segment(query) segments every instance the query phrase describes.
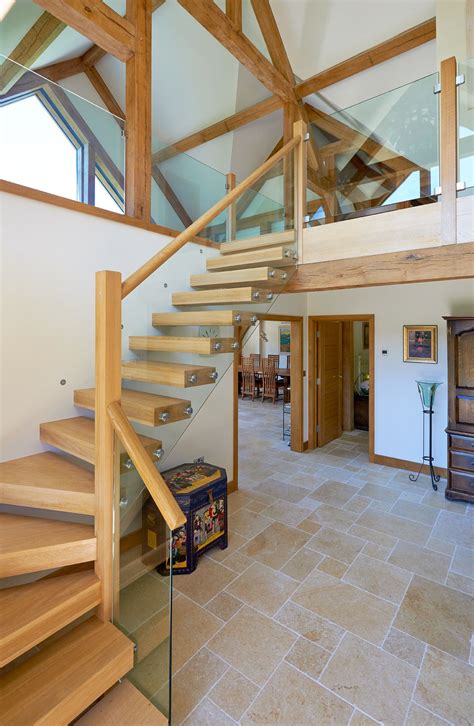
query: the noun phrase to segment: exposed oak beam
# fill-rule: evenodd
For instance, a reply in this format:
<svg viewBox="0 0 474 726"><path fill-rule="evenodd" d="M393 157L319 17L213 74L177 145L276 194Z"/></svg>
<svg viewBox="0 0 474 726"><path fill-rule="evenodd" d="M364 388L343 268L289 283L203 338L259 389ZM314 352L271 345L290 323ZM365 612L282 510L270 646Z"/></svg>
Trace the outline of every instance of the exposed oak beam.
<svg viewBox="0 0 474 726"><path fill-rule="evenodd" d="M280 74L258 49L240 32L215 3L210 0L178 0L179 4L185 9L204 27L268 89L285 101L292 100L294 96L292 84Z"/></svg>
<svg viewBox="0 0 474 726"><path fill-rule="evenodd" d="M229 19L235 26L236 30L242 31L242 0L226 0L226 14Z"/></svg>
<svg viewBox="0 0 474 726"><path fill-rule="evenodd" d="M95 67L84 66L84 71L87 77L101 98L109 112L120 119L124 120L125 116L123 111L99 73Z"/></svg>
<svg viewBox="0 0 474 726"><path fill-rule="evenodd" d="M163 174L158 167L154 166L152 170L152 175L159 188L173 209L185 228L189 227L193 221L185 209L171 186L168 182Z"/></svg>
<svg viewBox="0 0 474 726"><path fill-rule="evenodd" d="M294 75L274 16L271 8L269 0L250 0L258 23L274 66L293 86L294 83Z"/></svg>
<svg viewBox="0 0 474 726"><path fill-rule="evenodd" d="M329 86L386 61L436 38L436 19L432 18L399 34L322 72L317 74L297 85L295 91L298 98L302 98Z"/></svg>
<svg viewBox="0 0 474 726"><path fill-rule="evenodd" d="M86 66L85 65L82 57L77 57L52 64L35 69L34 72L54 82L58 82L64 79L78 74L85 71Z"/></svg>
<svg viewBox="0 0 474 726"><path fill-rule="evenodd" d="M192 134L157 152L153 156L153 163L158 163L205 143L278 110L282 106L279 97L271 97L220 121L206 128Z"/></svg>
<svg viewBox="0 0 474 726"><path fill-rule="evenodd" d="M53 16L48 12L43 12L39 18L28 31L9 55L9 59L5 60L0 67L0 92L4 93L9 90L14 83L22 76L24 71L22 66L29 68L41 55L58 36L65 27L65 23Z"/></svg>
<svg viewBox="0 0 474 726"><path fill-rule="evenodd" d="M97 45L93 45L88 51L86 51L82 57L82 61L83 61L85 65L93 66L107 54L106 51Z"/></svg>
<svg viewBox="0 0 474 726"><path fill-rule="evenodd" d="M103 49L122 61L126 61L132 57L134 50L135 29L131 21L121 16L100 0L33 0L38 4L57 18L91 40Z"/></svg>

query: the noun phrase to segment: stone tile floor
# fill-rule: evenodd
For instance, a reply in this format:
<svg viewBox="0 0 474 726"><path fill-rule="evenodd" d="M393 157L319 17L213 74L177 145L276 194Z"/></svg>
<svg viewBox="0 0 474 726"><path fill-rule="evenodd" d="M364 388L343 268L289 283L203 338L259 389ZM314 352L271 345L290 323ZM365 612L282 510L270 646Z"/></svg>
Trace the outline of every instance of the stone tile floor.
<svg viewBox="0 0 474 726"><path fill-rule="evenodd" d="M229 497L229 548L211 550L191 576L175 577L173 632L181 635L174 639L173 724L263 724L361 726L376 723L414 726L443 724L466 725L474 722L473 656L470 648L474 609L473 506L445 500L443 479L436 494L425 475L416 483L408 481L408 472L368 463L366 433L350 432L320 450L294 454L281 439L281 405L246 401L240 404L240 490Z"/></svg>

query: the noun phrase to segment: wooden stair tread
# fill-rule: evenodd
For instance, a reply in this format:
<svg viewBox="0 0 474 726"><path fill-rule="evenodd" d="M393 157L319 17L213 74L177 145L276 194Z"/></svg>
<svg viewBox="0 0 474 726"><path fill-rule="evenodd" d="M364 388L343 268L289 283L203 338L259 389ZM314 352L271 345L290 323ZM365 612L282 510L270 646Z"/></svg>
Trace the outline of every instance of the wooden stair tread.
<svg viewBox="0 0 474 726"><path fill-rule="evenodd" d="M0 668L9 662L73 621L100 603L100 582L92 570L86 570L63 575L44 578L30 584L17 586L1 591L2 618L0 620Z"/></svg>
<svg viewBox="0 0 474 726"><path fill-rule="evenodd" d="M259 316L250 311L215 310L217 311L194 311L163 313L154 313L152 316L152 323L154 327L177 326L231 326L240 325L247 326L255 323Z"/></svg>
<svg viewBox="0 0 474 726"><path fill-rule="evenodd" d="M207 259L206 266L208 271L218 271L265 266L279 267L295 266L297 258L297 252L293 245L281 245L274 247L266 247L259 249L254 249L244 252L229 254L220 257Z"/></svg>
<svg viewBox="0 0 474 726"><path fill-rule="evenodd" d="M172 294L172 304L176 306L201 305L240 304L250 303L255 304L260 304L269 302L274 299L274 294L267 290L249 286L224 289L202 290Z"/></svg>
<svg viewBox="0 0 474 726"><path fill-rule="evenodd" d="M95 510L94 487L94 477L93 473L52 452L45 452L0 463L0 502L12 505L26 506L93 515Z"/></svg>
<svg viewBox="0 0 474 726"><path fill-rule="evenodd" d="M42 442L64 451L92 464L95 464L95 424L94 419L83 417L74 417L40 424L40 437ZM157 448L161 448L161 441L142 435L138 436L146 449L150 452ZM124 453L122 457L122 461L129 457Z"/></svg>
<svg viewBox="0 0 474 726"><path fill-rule="evenodd" d="M268 246L273 246L281 244L287 244L295 242L295 230L287 230L283 232L275 233L223 243L220 246L220 250L221 254L232 254L236 252L240 252L262 248Z"/></svg>
<svg viewBox="0 0 474 726"><path fill-rule="evenodd" d="M155 427L166 423L159 419L162 413L170 414L167 423L189 418L189 414L185 414L185 410L192 405L189 400L123 388L121 395L121 401L124 412L129 419L136 422ZM74 391L74 405L90 410L95 410L95 388L81 389Z"/></svg>
<svg viewBox="0 0 474 726"><path fill-rule="evenodd" d="M168 352L188 352L203 355L212 355L224 353L234 352L233 345L236 342L234 338L181 337L173 336L157 335L155 336L131 336L129 339L129 348L132 350L138 350ZM216 345L220 346L218 350L214 349Z"/></svg>
<svg viewBox="0 0 474 726"><path fill-rule="evenodd" d="M45 646L39 653L4 675L0 710L4 726L24 724L67 724L79 715L133 667L133 644L125 635L109 622L102 622L93 617L68 632L60 638Z"/></svg>
<svg viewBox="0 0 474 726"><path fill-rule="evenodd" d="M96 555L96 543L93 526L56 520L0 513L0 577L5 577L75 564L94 560Z"/></svg>
<svg viewBox="0 0 474 726"><path fill-rule="evenodd" d="M207 288L205 289L239 287L247 285L253 285L273 289L280 289L284 285L288 278L288 272L267 266L248 268L223 271L213 271L202 274L195 274L190 276L190 285L194 288Z"/></svg>
<svg viewBox="0 0 474 726"><path fill-rule="evenodd" d="M215 373L215 368L207 366L198 366L179 363L171 363L159 361L142 360L122 361L122 377L126 379L143 381L146 382L179 387L188 387L213 383L211 375ZM196 381L192 382L189 376L196 376Z"/></svg>
<svg viewBox="0 0 474 726"><path fill-rule="evenodd" d="M121 683L115 686L79 719L75 722L75 726L131 726L164 726L168 725L168 719L128 680L124 679Z"/></svg>

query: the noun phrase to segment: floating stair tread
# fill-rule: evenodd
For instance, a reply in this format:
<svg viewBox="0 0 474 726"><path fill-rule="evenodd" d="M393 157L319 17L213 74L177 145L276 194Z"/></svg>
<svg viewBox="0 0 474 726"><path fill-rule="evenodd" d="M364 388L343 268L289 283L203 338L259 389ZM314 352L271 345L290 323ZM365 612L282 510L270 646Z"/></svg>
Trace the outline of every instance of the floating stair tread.
<svg viewBox="0 0 474 726"><path fill-rule="evenodd" d="M122 377L126 379L179 387L187 387L212 383L213 381L210 376L215 372L215 368L207 366L199 366L184 364L180 363L144 360L122 361ZM190 375L196 375L196 380L194 383L189 380Z"/></svg>
<svg viewBox="0 0 474 726"><path fill-rule="evenodd" d="M95 464L95 423L93 419L82 417L71 418L50 422L40 424L40 437L42 442L51 445L92 464ZM161 442L155 439L141 435L139 437L142 443L149 451L161 447Z"/></svg>
<svg viewBox="0 0 474 726"><path fill-rule="evenodd" d="M240 325L247 326L255 322L252 318L255 314L251 312L247 311L215 310L217 311L197 311L162 313L154 313L152 316L152 323L154 327L179 326L231 326Z"/></svg>
<svg viewBox="0 0 474 726"><path fill-rule="evenodd" d="M286 246L270 247L214 258L208 258L206 265L208 271L218 271L265 266L281 267L292 266L296 265L296 251L294 246Z"/></svg>
<svg viewBox="0 0 474 726"><path fill-rule="evenodd" d="M296 238L295 234L295 230L287 230L283 232L275 233L223 243L219 246L221 254L230 254L263 248L263 247L294 243Z"/></svg>
<svg viewBox="0 0 474 726"><path fill-rule="evenodd" d="M167 423L188 418L184 411L192 403L188 400L128 389L122 389L121 396L121 402L125 415L132 421L155 427L163 424L159 417L163 413L169 413ZM74 395L74 405L90 410L95 410L95 388L75 390Z"/></svg>
<svg viewBox="0 0 474 726"><path fill-rule="evenodd" d="M1 595L2 609L2 617L0 621L0 668L9 662L70 623L100 603L100 582L92 570L44 578L30 584L22 585L3 590Z"/></svg>
<svg viewBox="0 0 474 726"><path fill-rule="evenodd" d="M95 510L94 485L94 475L89 471L52 452L45 452L0 463L0 501L9 505L26 506L93 515Z"/></svg>
<svg viewBox="0 0 474 726"><path fill-rule="evenodd" d="M56 520L0 513L0 578L96 560L96 543L93 526Z"/></svg>
<svg viewBox="0 0 474 726"><path fill-rule="evenodd" d="M25 724L68 724L111 687L133 667L133 644L125 635L109 622L101 622L94 616L68 632L60 638L47 645L37 654L9 672L4 677L1 709L3 726Z"/></svg>
<svg viewBox="0 0 474 726"><path fill-rule="evenodd" d="M76 722L74 726L131 726L164 726L168 725L168 719L128 680L124 679L121 683L115 686Z"/></svg>
<svg viewBox="0 0 474 726"><path fill-rule="evenodd" d="M288 273L267 266L261 267L249 268L190 275L190 285L194 288L205 288L209 289L216 288L240 287L244 285L254 285L271 289L280 289L285 283L288 277Z"/></svg>
<svg viewBox="0 0 474 726"><path fill-rule="evenodd" d="M157 336L133 336L129 338L129 348L132 350L138 350L165 352L187 352L205 355L212 355L233 352L232 346L235 341L235 338L217 338L193 337ZM215 349L216 344L220 346L219 350Z"/></svg>
<svg viewBox="0 0 474 726"><path fill-rule="evenodd" d="M254 287L245 286L236 288L208 290L202 290L190 292L172 293L172 304L176 306L199 305L241 304L248 303L259 304L268 302L267 294L272 294L267 290ZM257 292L260 298L254 297Z"/></svg>

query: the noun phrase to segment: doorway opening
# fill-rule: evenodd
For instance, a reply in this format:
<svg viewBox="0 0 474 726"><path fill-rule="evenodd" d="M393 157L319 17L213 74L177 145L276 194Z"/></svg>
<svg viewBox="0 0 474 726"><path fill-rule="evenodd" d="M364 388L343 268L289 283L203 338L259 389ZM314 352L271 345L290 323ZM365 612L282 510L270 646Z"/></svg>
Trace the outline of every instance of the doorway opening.
<svg viewBox="0 0 474 726"><path fill-rule="evenodd" d="M285 447L295 452L303 452L305 448L303 436L303 317L280 314L259 314L258 324L247 329L242 327L235 331L240 343L240 349L235 353L234 361L234 487L237 481L239 462L250 458L257 463L260 456L263 463L270 455L273 447ZM275 368L271 367L270 381L267 373L273 361ZM252 361L252 369L249 373L249 362Z"/></svg>
<svg viewBox="0 0 474 726"><path fill-rule="evenodd" d="M374 315L310 316L308 320L308 448L312 449L324 446L349 434L360 441L366 440L369 461L374 462L375 403L374 328Z"/></svg>

